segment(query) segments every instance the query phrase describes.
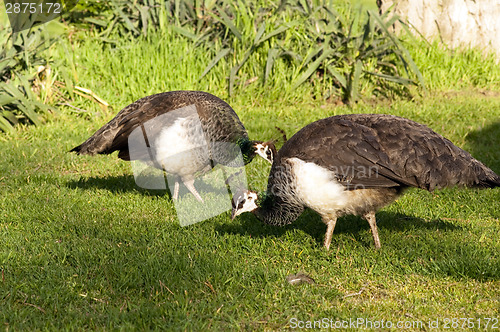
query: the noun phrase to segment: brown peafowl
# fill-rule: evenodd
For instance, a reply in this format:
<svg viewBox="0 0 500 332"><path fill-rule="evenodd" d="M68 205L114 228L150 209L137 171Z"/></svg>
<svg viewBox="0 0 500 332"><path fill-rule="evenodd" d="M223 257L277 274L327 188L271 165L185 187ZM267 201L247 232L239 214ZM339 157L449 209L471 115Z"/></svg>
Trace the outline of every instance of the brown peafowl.
<svg viewBox="0 0 500 332"><path fill-rule="evenodd" d="M327 226L324 245L328 249L331 243L333 232L338 218L344 215L358 215L367 220L371 229L376 249L380 247L375 215L376 211L394 200L408 187L415 187L431 191L442 188L456 186L465 187L492 188L500 186L500 177L475 158L426 126L404 118L380 114L354 114L329 117L309 124L291 137L275 155L268 180L267 192L260 194L247 190L235 194L233 200L232 219L244 212L253 212L257 218L268 224L279 226L290 224L298 218L306 206L317 212Z"/></svg>
<svg viewBox="0 0 500 332"><path fill-rule="evenodd" d="M200 201L203 201L193 184L196 177L207 172L217 164L232 166L239 166L249 163L257 153L272 163L273 157L268 146L272 142L253 141L249 139L247 131L230 105L217 97L208 93L199 91L173 91L148 96L138 100L122 109L116 116L80 145L70 150L79 154L109 154L118 150L118 157L124 160L140 160L152 163L156 167L174 175L176 180L174 188L173 198L177 200L179 189L179 182L182 181L192 194ZM145 141L145 145L141 145L141 141Z"/></svg>

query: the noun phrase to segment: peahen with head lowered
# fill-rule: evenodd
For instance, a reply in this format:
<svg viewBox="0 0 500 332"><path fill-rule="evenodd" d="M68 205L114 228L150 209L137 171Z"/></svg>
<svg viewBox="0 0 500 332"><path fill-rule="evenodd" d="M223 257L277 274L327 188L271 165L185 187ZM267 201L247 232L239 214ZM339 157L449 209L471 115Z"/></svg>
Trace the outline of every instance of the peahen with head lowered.
<svg viewBox="0 0 500 332"><path fill-rule="evenodd" d="M142 160L175 176L173 199L177 199L179 191L179 182L182 181L192 194L201 202L201 197L193 185L196 177L207 172L217 164L229 166L241 166L248 163L258 154L272 163L271 149L267 146L272 142L253 141L249 139L247 131L230 105L214 95L199 91L173 91L148 96L138 100L122 109L114 118L102 127L83 143L70 151L80 154L109 154L118 150L118 157L124 160Z"/></svg>
<svg viewBox="0 0 500 332"><path fill-rule="evenodd" d="M257 218L268 224L279 226L290 224L298 218L306 207L316 211L327 226L324 245L328 250L338 217L351 214L360 216L367 220L370 226L376 249L380 247L375 215L376 211L394 200L408 187L416 187L430 191L452 186L484 188L500 187L500 177L472 156L426 126L404 118L380 114L353 114L329 117L309 124L291 137L275 155L268 180L267 192L260 194L249 190L241 191L233 196L232 219L244 212L253 212Z"/></svg>

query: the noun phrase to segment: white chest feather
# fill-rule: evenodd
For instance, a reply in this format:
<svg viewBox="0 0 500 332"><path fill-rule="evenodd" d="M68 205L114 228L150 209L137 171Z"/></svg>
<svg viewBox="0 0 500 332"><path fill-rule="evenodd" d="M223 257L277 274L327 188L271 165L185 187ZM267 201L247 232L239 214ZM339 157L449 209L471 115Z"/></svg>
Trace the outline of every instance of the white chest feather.
<svg viewBox="0 0 500 332"><path fill-rule="evenodd" d="M167 172L179 175L189 174L193 174L200 171L208 165L209 161L206 142L200 123L199 128L195 128L195 132L187 130L187 123L189 119L183 118L179 118L170 126L163 129L154 142L155 159L158 164L163 166Z"/></svg>
<svg viewBox="0 0 500 332"><path fill-rule="evenodd" d="M348 196L343 186L336 181L333 175L329 170L310 162L306 162L297 158L292 158L288 160L291 165L294 176L296 188L296 194L301 203L310 208L320 213L328 214L344 208L347 204Z"/></svg>

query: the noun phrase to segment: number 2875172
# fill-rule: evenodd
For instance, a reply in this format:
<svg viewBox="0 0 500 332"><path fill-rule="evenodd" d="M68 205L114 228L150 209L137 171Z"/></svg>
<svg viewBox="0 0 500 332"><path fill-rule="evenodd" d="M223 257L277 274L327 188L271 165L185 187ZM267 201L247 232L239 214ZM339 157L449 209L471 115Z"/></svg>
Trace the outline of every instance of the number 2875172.
<svg viewBox="0 0 500 332"><path fill-rule="evenodd" d="M42 14L40 13L53 14L60 14L62 10L62 5L59 3L44 2L40 3L31 3L5 3L6 9L7 14L25 14L29 13L33 14L37 13Z"/></svg>

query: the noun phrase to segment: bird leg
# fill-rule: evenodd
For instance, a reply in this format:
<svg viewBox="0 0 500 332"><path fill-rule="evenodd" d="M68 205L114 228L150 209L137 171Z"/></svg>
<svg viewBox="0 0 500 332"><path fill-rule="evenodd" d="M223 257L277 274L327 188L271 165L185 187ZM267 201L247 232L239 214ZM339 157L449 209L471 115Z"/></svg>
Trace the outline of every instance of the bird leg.
<svg viewBox="0 0 500 332"><path fill-rule="evenodd" d="M172 199L175 200L179 199L178 198L179 190L179 183L181 179L179 176L175 176L174 190L172 195ZM165 166L163 162L161 162L162 169L165 180L166 182L167 180L167 172Z"/></svg>
<svg viewBox="0 0 500 332"><path fill-rule="evenodd" d="M367 213L363 215L363 218L368 221L369 224L371 229L376 249L380 249L381 245L380 242L376 223L376 219L375 212L372 211Z"/></svg>
<svg viewBox="0 0 500 332"><path fill-rule="evenodd" d="M174 185L174 189L173 196L172 195L173 200L177 200L178 199L179 189L179 184L180 186L179 181L181 180L177 177L176 177Z"/></svg>
<svg viewBox="0 0 500 332"><path fill-rule="evenodd" d="M183 180L184 183L187 188L195 197L198 201L203 203L203 199L202 198L195 188L194 185L194 179L189 179L191 180Z"/></svg>
<svg viewBox="0 0 500 332"><path fill-rule="evenodd" d="M332 237L332 235L336 224L337 218L335 217L331 218L325 218L324 216L323 221L326 225L327 223L327 230L325 235L324 244L324 245L328 251L331 243Z"/></svg>

